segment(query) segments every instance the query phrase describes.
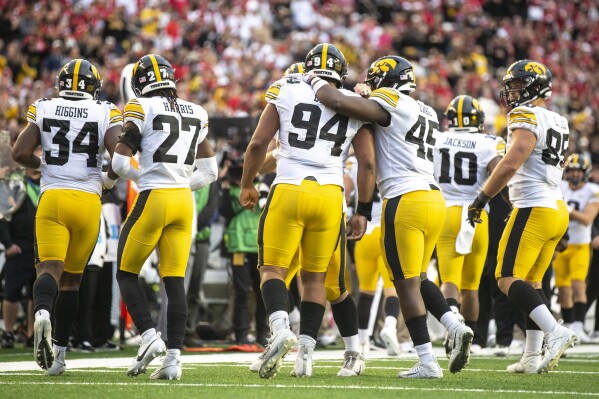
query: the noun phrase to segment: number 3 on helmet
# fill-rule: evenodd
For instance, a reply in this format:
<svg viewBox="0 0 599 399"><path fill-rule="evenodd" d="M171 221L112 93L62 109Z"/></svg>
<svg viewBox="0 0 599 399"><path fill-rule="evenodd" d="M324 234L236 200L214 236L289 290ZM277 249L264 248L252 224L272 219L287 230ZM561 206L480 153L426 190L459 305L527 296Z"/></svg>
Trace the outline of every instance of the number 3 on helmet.
<svg viewBox="0 0 599 399"><path fill-rule="evenodd" d="M174 71L171 64L166 59L159 55L155 54L149 54L144 56L134 65L132 73L131 84L134 94L139 97L144 96L153 91L164 89L176 89Z"/></svg>
<svg viewBox="0 0 599 399"><path fill-rule="evenodd" d="M58 89L60 97L75 99L96 99L102 83L98 69L88 61L83 59L74 59L64 65L57 76L56 87Z"/></svg>

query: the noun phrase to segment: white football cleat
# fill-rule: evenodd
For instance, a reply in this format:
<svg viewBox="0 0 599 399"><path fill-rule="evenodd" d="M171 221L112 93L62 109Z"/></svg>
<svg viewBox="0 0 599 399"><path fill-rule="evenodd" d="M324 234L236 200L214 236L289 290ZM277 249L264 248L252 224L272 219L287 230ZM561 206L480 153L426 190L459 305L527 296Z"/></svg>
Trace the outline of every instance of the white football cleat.
<svg viewBox="0 0 599 399"><path fill-rule="evenodd" d="M47 371L47 376L57 376L61 374L66 370L66 366L65 357L66 351L59 351L54 348L54 360L51 367Z"/></svg>
<svg viewBox="0 0 599 399"><path fill-rule="evenodd" d="M390 326L385 326L380 331L379 335L381 339L384 343L387 350L388 356L399 356L400 352L401 352L397 336L397 329Z"/></svg>
<svg viewBox="0 0 599 399"><path fill-rule="evenodd" d="M42 369L47 370L53 365L54 357L52 339L52 326L50 318L47 312L38 311L35 316L34 329L34 356L37 363Z"/></svg>
<svg viewBox="0 0 599 399"><path fill-rule="evenodd" d="M448 364L449 371L453 373L459 372L469 363L470 349L474 336L472 329L464 324L460 324L450 333L452 345L452 349Z"/></svg>
<svg viewBox="0 0 599 399"><path fill-rule="evenodd" d="M547 373L557 366L560 358L566 349L574 345L577 341L577 336L573 331L561 325L562 321L561 321L549 332L545 336L545 354L537 369L537 373Z"/></svg>
<svg viewBox="0 0 599 399"><path fill-rule="evenodd" d="M345 359L342 367L336 376L345 377L350 377L362 375L366 367L363 356L359 352L351 351L346 351L344 354Z"/></svg>
<svg viewBox="0 0 599 399"><path fill-rule="evenodd" d="M259 372L260 369L264 361L264 358L266 353L268 349L268 345L255 361L253 361L249 367L250 372Z"/></svg>
<svg viewBox="0 0 599 399"><path fill-rule="evenodd" d="M265 350L264 355L263 362L259 370L259 374L260 378L269 379L275 377L282 366L282 358L297 344L297 337L289 328L278 331L272 334L267 347Z"/></svg>
<svg viewBox="0 0 599 399"><path fill-rule="evenodd" d="M298 349L297 355L293 370L291 371L290 375L294 377L312 377L313 361L313 348L308 348L304 345L300 345Z"/></svg>
<svg viewBox="0 0 599 399"><path fill-rule="evenodd" d="M134 357L133 361L126 374L130 377L135 377L142 373L146 372L147 367L153 359L166 353L166 344L161 338L161 334L159 331L145 343L142 341L136 357Z"/></svg>
<svg viewBox="0 0 599 399"><path fill-rule="evenodd" d="M423 363L419 361L416 365L409 370L405 371L401 371L398 375L399 378L429 379L435 379L443 377L443 372L435 358L435 361L430 363Z"/></svg>
<svg viewBox="0 0 599 399"><path fill-rule="evenodd" d="M172 380L180 380L182 373L181 361L177 358L173 358L165 357L162 362L161 366L158 367L150 376L151 379Z"/></svg>
<svg viewBox="0 0 599 399"><path fill-rule="evenodd" d="M507 366L507 371L511 373L525 373L529 374L533 373L537 373L538 367L542 360L542 356L540 352L525 352L520 360L516 363Z"/></svg>

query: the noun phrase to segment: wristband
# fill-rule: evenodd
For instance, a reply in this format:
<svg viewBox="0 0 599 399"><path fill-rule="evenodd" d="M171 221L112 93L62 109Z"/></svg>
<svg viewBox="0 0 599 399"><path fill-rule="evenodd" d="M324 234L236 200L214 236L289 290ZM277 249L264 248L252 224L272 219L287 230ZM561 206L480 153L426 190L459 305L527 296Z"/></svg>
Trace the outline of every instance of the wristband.
<svg viewBox="0 0 599 399"><path fill-rule="evenodd" d="M311 81L311 85L312 87L314 92L317 93L319 89L328 84L328 83L326 80L316 77Z"/></svg>
<svg viewBox="0 0 599 399"><path fill-rule="evenodd" d="M372 201L368 202L361 202L359 201L356 209L356 213L367 218L368 221L371 221L372 217L372 211L373 203Z"/></svg>

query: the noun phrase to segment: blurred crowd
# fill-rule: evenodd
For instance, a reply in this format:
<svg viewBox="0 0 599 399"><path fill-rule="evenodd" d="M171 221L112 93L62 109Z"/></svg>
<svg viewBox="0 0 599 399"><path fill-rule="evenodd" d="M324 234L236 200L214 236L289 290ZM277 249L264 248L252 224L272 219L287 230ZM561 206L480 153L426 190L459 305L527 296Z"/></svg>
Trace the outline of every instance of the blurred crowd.
<svg viewBox="0 0 599 399"><path fill-rule="evenodd" d="M506 68L516 59L531 58L546 64L552 72L554 89L550 107L568 116L572 133L571 149L581 152L590 151L594 163L599 163L599 71L599 6L595 0L560 2L553 0L411 0L401 1L375 0L173 0L0 0L0 128L15 134L23 127L28 105L38 98L56 95L53 86L58 69L69 59L84 57L99 67L103 80L102 98L123 105L118 92L121 69L145 53L156 52L171 61L177 72L179 97L201 103L212 117L256 116L265 107L264 94L270 83L280 77L288 65L302 60L309 49L319 42L331 41L344 52L350 67L347 88L362 80L370 63L384 54L398 54L413 61L417 74L417 96L441 113L454 95L467 94L479 97L487 115L486 126L488 133L501 132L505 126L505 112L499 105L500 80Z"/></svg>

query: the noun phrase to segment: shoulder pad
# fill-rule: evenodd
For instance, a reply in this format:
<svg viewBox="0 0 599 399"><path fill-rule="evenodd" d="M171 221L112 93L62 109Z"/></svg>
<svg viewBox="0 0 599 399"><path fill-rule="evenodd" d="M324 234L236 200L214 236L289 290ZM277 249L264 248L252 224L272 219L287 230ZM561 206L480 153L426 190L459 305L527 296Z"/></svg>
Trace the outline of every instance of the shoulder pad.
<svg viewBox="0 0 599 399"><path fill-rule="evenodd" d="M370 98L377 98L382 100L387 103L390 107L396 108L399 100L399 92L393 88L381 88L377 89L370 94Z"/></svg>

